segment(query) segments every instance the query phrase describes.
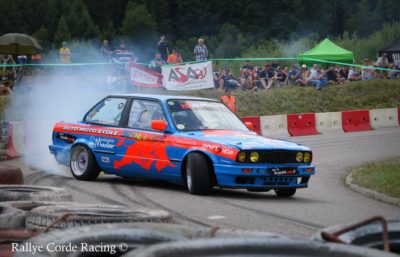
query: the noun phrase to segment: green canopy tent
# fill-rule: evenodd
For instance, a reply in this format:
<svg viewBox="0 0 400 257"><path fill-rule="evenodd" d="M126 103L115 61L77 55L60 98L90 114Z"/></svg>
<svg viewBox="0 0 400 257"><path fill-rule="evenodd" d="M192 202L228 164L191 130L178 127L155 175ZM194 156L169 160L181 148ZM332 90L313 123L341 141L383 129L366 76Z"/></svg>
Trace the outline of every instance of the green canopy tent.
<svg viewBox="0 0 400 257"><path fill-rule="evenodd" d="M301 64L306 64L307 66L311 66L315 63L321 64L321 65L325 66L329 64L328 62L336 62L347 63L352 64L354 57L352 52L342 48L338 46L328 39L324 39L323 41L312 49L298 55L298 62ZM320 62L312 60L307 60L307 58L314 59L322 60L326 62Z"/></svg>

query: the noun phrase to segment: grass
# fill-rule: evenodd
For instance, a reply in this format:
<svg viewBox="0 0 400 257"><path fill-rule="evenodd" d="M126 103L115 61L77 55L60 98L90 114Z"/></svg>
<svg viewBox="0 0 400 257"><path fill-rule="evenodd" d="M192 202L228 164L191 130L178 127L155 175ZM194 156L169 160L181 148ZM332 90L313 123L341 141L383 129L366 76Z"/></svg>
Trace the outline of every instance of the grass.
<svg viewBox="0 0 400 257"><path fill-rule="evenodd" d="M392 159L366 165L356 169L353 172L353 183L390 196L395 197L400 197L400 157Z"/></svg>
<svg viewBox="0 0 400 257"><path fill-rule="evenodd" d="M394 108L400 105L400 80L374 80L370 81L353 82L337 86L331 85L324 88L320 91L316 90L312 87L300 87L288 86L280 88L275 88L271 90L249 91L243 91L237 90L232 93L237 97L240 116L257 116L296 113L315 112L330 112L361 109ZM204 97L218 99L223 93L222 91L208 90L199 91L167 92L171 94L180 94Z"/></svg>
<svg viewBox="0 0 400 257"><path fill-rule="evenodd" d="M9 96L0 96L0 119L4 119L4 111L7 105L9 100Z"/></svg>

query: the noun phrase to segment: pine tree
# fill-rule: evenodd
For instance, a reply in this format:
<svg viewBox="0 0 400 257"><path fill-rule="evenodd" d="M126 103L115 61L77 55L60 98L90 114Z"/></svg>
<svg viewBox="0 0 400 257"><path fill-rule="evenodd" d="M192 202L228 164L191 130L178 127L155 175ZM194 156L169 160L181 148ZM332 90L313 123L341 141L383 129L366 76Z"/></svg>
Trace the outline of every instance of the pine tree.
<svg viewBox="0 0 400 257"><path fill-rule="evenodd" d="M156 23L153 17L148 10L145 5L141 4L137 4L133 2L129 2L127 6L125 16L122 27L121 26L121 31L124 36L130 36L137 39L141 37L147 37L151 36L155 32L156 28Z"/></svg>
<svg viewBox="0 0 400 257"><path fill-rule="evenodd" d="M60 19L57 30L54 34L54 39L57 44L65 40L70 40L71 38L71 34L67 26L64 16L63 15Z"/></svg>
<svg viewBox="0 0 400 257"><path fill-rule="evenodd" d="M64 14L67 25L71 33L71 38L88 39L98 37L98 28L94 24L88 12L85 4L80 0L71 0L67 2Z"/></svg>

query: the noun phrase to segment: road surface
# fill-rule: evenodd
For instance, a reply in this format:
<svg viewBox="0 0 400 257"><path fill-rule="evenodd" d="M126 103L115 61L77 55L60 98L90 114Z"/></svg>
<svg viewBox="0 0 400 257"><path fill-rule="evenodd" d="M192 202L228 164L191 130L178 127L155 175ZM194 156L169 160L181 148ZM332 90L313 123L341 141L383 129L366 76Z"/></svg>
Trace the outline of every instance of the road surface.
<svg viewBox="0 0 400 257"><path fill-rule="evenodd" d="M64 187L71 191L75 201L91 203L112 204L121 204L136 207L160 208L171 212L177 222L185 224L194 224L204 226L211 226L216 224L221 227L268 231L292 237L305 239L309 237L315 232L325 227L343 223L356 222L377 215L400 218L400 208L368 198L345 187L344 180L351 167L395 156L400 156L400 128L388 128L374 131L342 134L328 134L313 136L290 138L290 140L312 147L317 174L312 177L308 189L298 190L295 196L289 199L277 198L273 192L259 193L254 193L241 190L215 189L210 196L192 196L181 186L160 182L152 182L136 180L129 180L113 176L107 176L103 175L93 182L78 181L72 178L66 168L63 176L48 173L53 172L54 160L42 156L40 168L29 167L23 159L12 160L8 163L20 166L23 170L26 184Z"/></svg>

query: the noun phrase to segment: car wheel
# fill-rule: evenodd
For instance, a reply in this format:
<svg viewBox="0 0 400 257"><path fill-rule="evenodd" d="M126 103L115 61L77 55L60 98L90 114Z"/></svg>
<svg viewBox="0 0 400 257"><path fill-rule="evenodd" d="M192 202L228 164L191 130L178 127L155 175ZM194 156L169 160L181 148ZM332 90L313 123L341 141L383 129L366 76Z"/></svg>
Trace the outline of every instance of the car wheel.
<svg viewBox="0 0 400 257"><path fill-rule="evenodd" d="M100 172L100 170L93 154L88 148L82 145L78 145L73 147L70 160L70 167L72 175L79 180L87 180L85 181L93 180L97 178Z"/></svg>
<svg viewBox="0 0 400 257"><path fill-rule="evenodd" d="M185 175L186 175L186 183L188 190L191 194L198 195L205 195L209 193L211 188L211 175L210 177L211 172L210 168L208 164L208 160L202 154L196 153L192 153L187 156Z"/></svg>
<svg viewBox="0 0 400 257"><path fill-rule="evenodd" d="M296 192L296 189L294 188L290 188L286 189L276 189L274 190L276 195L279 197L289 197L293 196Z"/></svg>

